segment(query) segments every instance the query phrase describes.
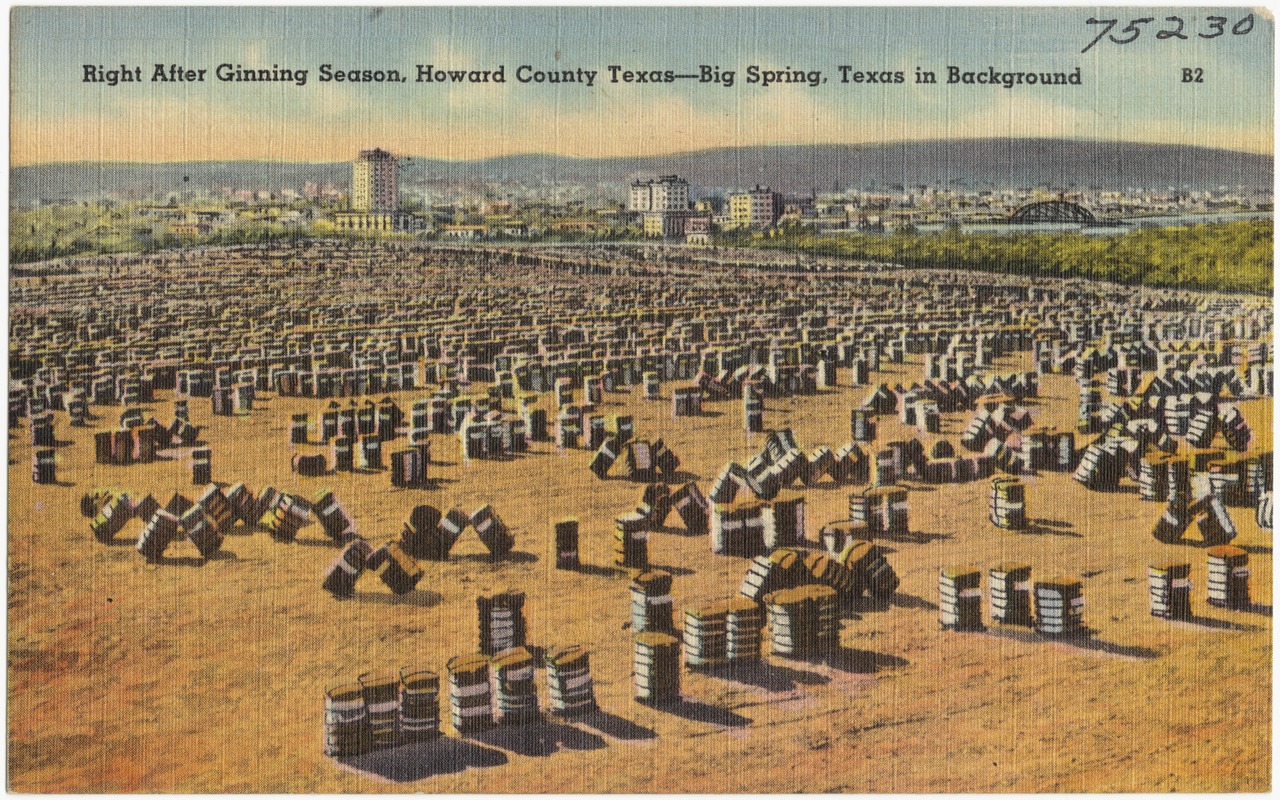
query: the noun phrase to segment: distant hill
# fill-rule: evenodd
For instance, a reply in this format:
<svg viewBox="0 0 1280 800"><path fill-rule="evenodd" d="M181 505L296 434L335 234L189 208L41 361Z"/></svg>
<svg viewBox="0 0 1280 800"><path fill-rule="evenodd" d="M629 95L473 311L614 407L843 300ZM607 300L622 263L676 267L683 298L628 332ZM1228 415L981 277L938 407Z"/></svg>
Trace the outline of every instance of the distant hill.
<svg viewBox="0 0 1280 800"><path fill-rule="evenodd" d="M850 187L890 189L923 185L948 185L976 189L992 187L1133 188L1197 190L1227 187L1269 188L1272 184L1273 156L1209 148L1081 140L992 138L988 139L904 142L861 145L808 145L723 148L660 156L590 159L540 154L526 154L467 161L412 157L402 159L405 186L436 184L450 186L503 182L532 186L552 184L623 184L641 175L678 174L702 189L744 188L759 183L789 194L836 191ZM11 171L11 203L24 207L39 199L87 199L122 193L147 196L225 186L259 189L300 188L305 181L346 185L350 174L348 163L293 163L227 161L171 163L72 162L16 167Z"/></svg>

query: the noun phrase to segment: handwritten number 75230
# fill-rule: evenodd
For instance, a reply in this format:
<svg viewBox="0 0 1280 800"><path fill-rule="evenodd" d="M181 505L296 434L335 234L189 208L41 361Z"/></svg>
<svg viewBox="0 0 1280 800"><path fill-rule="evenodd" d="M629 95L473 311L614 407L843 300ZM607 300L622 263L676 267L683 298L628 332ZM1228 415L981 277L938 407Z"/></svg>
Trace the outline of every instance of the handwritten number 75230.
<svg viewBox="0 0 1280 800"><path fill-rule="evenodd" d="M1128 44L1138 39L1142 32L1141 26L1154 22L1155 18L1149 17L1131 18L1125 27L1121 29L1119 37L1110 33L1120 23L1120 19L1097 19L1092 17L1086 20L1086 25L1099 25L1104 26L1098 34L1081 52L1087 52L1105 37L1115 44L1123 45ZM1170 26L1159 30L1155 35L1157 40L1190 38L1182 32L1186 24L1180 16L1169 16L1162 20ZM1196 32L1198 38L1211 39L1224 35L1227 29L1228 17L1210 15L1205 18L1208 32ZM1230 29L1232 35L1240 36L1250 33L1254 26L1254 15L1250 13L1238 20Z"/></svg>

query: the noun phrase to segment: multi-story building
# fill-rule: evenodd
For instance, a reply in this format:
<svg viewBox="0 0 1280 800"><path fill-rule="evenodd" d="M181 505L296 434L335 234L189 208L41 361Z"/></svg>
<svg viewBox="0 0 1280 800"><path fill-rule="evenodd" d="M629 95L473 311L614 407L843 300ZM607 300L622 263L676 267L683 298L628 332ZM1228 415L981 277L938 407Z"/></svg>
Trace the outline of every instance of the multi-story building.
<svg viewBox="0 0 1280 800"><path fill-rule="evenodd" d="M377 212L397 211L399 206L398 167L395 156L379 148L368 150L362 150L352 166L352 190L351 204L354 211Z"/></svg>
<svg viewBox="0 0 1280 800"><path fill-rule="evenodd" d="M733 194L729 197L730 217L735 225L757 228L770 226L776 223L780 216L783 208L783 198L781 194L774 192L767 187L757 185L746 192Z"/></svg>
<svg viewBox="0 0 1280 800"><path fill-rule="evenodd" d="M637 180L631 184L628 203L628 210L635 213L687 211L689 204L689 184L675 175L666 175L655 180L641 181Z"/></svg>

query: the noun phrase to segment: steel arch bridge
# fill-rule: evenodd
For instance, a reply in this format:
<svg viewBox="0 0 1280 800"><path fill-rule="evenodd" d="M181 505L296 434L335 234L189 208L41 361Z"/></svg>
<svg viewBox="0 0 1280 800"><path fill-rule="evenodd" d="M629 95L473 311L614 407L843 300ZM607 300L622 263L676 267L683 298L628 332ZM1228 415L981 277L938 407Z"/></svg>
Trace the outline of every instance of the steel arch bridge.
<svg viewBox="0 0 1280 800"><path fill-rule="evenodd" d="M1018 209L1010 216L1009 221L1013 223L1031 223L1054 222L1083 223L1094 223L1098 220L1090 211L1076 203L1065 201L1043 201L1029 204Z"/></svg>

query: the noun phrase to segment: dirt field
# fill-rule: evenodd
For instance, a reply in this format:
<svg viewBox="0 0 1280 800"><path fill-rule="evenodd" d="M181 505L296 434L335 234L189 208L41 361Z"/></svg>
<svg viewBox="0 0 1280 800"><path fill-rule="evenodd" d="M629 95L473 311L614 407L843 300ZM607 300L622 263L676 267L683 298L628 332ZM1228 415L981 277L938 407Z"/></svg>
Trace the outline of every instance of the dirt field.
<svg viewBox="0 0 1280 800"><path fill-rule="evenodd" d="M987 481L929 486L910 481L910 535L880 541L903 583L889 605L864 604L842 616L839 656L823 664L772 657L746 674L682 672L683 703L655 709L632 701L629 577L610 567L614 517L636 508L643 486L617 477L600 481L587 468L590 450L560 452L546 442L509 461L463 461L455 436L432 435L433 490L392 489L386 472L304 478L290 473L289 420L303 410L316 418L328 402L266 395L248 418L212 417L209 400L191 400L191 415L213 450L213 480L311 495L328 486L375 545L394 537L416 503L473 510L489 502L517 536L513 554L495 564L469 529L447 563L427 562L418 590L399 597L365 574L352 600L337 600L319 588L322 573L339 551L313 522L289 545L238 526L207 564L185 540L170 547L162 564L148 565L132 546L141 524L132 520L112 546L96 542L78 508L81 495L101 485L166 499L177 490L194 497L188 451L173 451L174 459L124 467L94 465L92 430L114 426L120 407L93 408L102 419L78 430L57 414L59 486L33 485L26 429L9 431L9 789L19 792L824 792L1265 791L1270 789L1272 544L1247 508L1230 509L1252 569L1253 611L1224 611L1205 603L1206 556L1198 545L1162 545L1149 534L1164 505L1140 501L1131 480L1117 493L1089 492L1063 472L1025 476L1031 532L1000 531L987 520ZM443 672L446 660L477 649L475 597L510 586L526 592L530 644L580 643L590 650L599 714L459 739L447 725L444 738L338 763L322 754L323 691L367 671L411 665ZM986 569L1009 559L1031 563L1036 578L1064 575L1082 578L1089 638L1062 642L990 623L984 633L943 632L938 625L938 570L959 563ZM606 395L601 412L634 414L638 436L664 439L704 491L727 460L743 462L760 449L765 435L743 433L741 401L708 403L705 417L674 419L667 383L660 401L645 401L640 389ZM686 605L736 594L749 560L712 555L707 537L686 535L673 513L664 532L649 535L650 560L673 571L677 625ZM849 411L869 393L840 370L838 388L815 396L766 401L765 428L791 427L803 449L849 442ZM1173 558L1192 563L1194 622L1169 622L1149 615L1147 565ZM1070 376L1049 375L1032 407L1038 423L1073 429L1078 392ZM847 515L848 486L806 489L807 532ZM581 519L582 571L555 570L552 523L569 515ZM1241 403L1257 442L1271 442L1271 400ZM871 381L917 381L922 357L910 356ZM971 413L945 414L942 436L956 442ZM170 392L162 392L146 411L166 424L173 416ZM881 441L915 433L882 415ZM1029 367L1023 359L1001 358L997 371ZM403 408L430 392L394 393ZM540 704L547 707L545 672L538 671Z"/></svg>

